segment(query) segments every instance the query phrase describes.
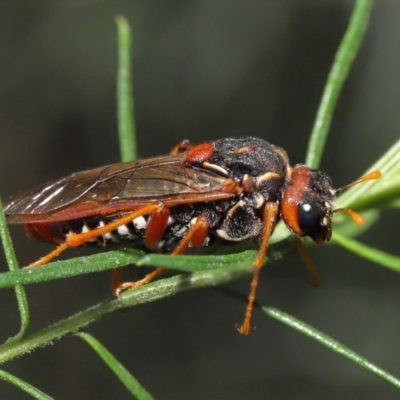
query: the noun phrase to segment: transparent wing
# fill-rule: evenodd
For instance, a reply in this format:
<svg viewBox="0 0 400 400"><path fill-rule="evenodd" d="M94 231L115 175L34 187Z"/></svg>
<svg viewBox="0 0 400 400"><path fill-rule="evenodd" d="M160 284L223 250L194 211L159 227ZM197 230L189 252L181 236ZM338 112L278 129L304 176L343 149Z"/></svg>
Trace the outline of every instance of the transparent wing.
<svg viewBox="0 0 400 400"><path fill-rule="evenodd" d="M225 198L231 196L226 188L227 178L202 168L196 168L185 164L185 153L170 155L111 165L76 173L64 178L41 185L6 198L4 202L4 210L9 223L24 223L56 220L79 217L98 213L102 214L131 207L136 204L140 206L152 201L163 200L173 203L175 198L193 198L212 192L216 198ZM62 210L70 210L63 214Z"/></svg>

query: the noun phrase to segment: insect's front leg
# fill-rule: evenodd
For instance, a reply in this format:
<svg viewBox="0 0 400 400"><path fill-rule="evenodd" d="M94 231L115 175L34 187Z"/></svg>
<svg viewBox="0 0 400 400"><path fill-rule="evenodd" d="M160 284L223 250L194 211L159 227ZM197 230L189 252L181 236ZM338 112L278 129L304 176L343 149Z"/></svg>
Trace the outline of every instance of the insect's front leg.
<svg viewBox="0 0 400 400"><path fill-rule="evenodd" d="M260 237L260 248L256 259L253 265L255 266L251 285L251 289L248 298L248 303L246 309L244 321L242 325L237 328L240 333L247 335L252 331L250 324L253 306L256 296L256 291L258 284L258 279L259 271L264 264L268 249L269 241L278 220L279 214L279 205L274 202L268 202L265 206L263 216L263 223L264 227Z"/></svg>

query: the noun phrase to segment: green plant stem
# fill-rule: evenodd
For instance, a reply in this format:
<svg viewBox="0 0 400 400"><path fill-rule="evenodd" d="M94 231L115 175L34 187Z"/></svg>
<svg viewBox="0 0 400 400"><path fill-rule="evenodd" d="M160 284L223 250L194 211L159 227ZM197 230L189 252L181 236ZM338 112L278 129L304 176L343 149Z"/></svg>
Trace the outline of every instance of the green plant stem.
<svg viewBox="0 0 400 400"><path fill-rule="evenodd" d="M119 48L118 56L119 60L117 78L117 102L119 139L121 160L124 162L133 160L137 158L137 151L134 116L134 108L133 85L131 77L131 30L128 22L123 16L117 16L116 19L118 30L118 50Z"/></svg>
<svg viewBox="0 0 400 400"><path fill-rule="evenodd" d="M99 356L109 367L131 394L139 400L155 400L146 389L142 386L138 380L134 378L126 368L95 338L91 335L87 333L80 332L76 334L76 335L85 341Z"/></svg>
<svg viewBox="0 0 400 400"><path fill-rule="evenodd" d="M369 19L372 7L373 0L357 0L352 13L348 27L337 52L327 80L309 141L306 159L306 164L312 168L318 168L322 155L335 108L341 91L345 81L348 75L354 59L361 45Z"/></svg>
<svg viewBox="0 0 400 400"><path fill-rule="evenodd" d="M308 336L319 343L349 359L365 369L400 389L400 380L362 357L355 352L349 349L337 341L319 331L313 327L279 310L272 307L263 306L261 309L267 315Z"/></svg>
<svg viewBox="0 0 400 400"><path fill-rule="evenodd" d="M179 256L163 255L154 253L148 254L141 250L128 248L121 250L108 252L51 263L38 267L7 272L0 274L0 288L8 287L23 284L23 285L36 283L71 277L79 275L108 270L127 265L134 264L137 266L163 266L164 268L186 272L194 272L220 268L225 268L234 267L240 265L248 266L252 265L257 255L257 250L249 250L239 253L224 255L213 255L195 256L197 255ZM268 261L274 261L294 252L293 239L289 238L272 246L268 254Z"/></svg>
<svg viewBox="0 0 400 400"><path fill-rule="evenodd" d="M348 237L339 234L334 232L332 236L332 240L348 250L353 252L361 257L365 258L377 264L391 269L397 272L400 272L400 257L392 255L372 247L368 246Z"/></svg>
<svg viewBox="0 0 400 400"><path fill-rule="evenodd" d="M66 278L84 274L108 270L133 263L141 259L145 253L139 250L133 249L126 249L124 250L107 252L86 257L75 258L63 261L55 262L34 268L22 269L16 271L12 271L0 274L0 288L12 286L19 284L23 285L41 282L50 281L56 279Z"/></svg>
<svg viewBox="0 0 400 400"><path fill-rule="evenodd" d="M6 258L8 266L11 272L9 273L20 271L12 242L3 210L2 204L0 198L0 235L5 253ZM18 340L24 336L27 332L29 327L29 322L30 318L29 313L29 309L25 290L22 285L16 284L12 284L15 289L21 322L20 332L14 337L8 340Z"/></svg>
<svg viewBox="0 0 400 400"><path fill-rule="evenodd" d="M1 370L0 371L0 379L2 379L12 384L33 397L39 400L53 400L53 398L44 393L38 389L17 377L5 371Z"/></svg>
<svg viewBox="0 0 400 400"><path fill-rule="evenodd" d="M120 298L99 304L49 327L13 343L6 343L0 347L0 364L31 351L36 348L47 344L67 334L75 332L91 323L100 319L108 314L124 308L153 301L174 295L185 290L201 287L220 285L245 275L251 271L251 266L240 265L233 268L229 268L207 271L197 272L187 276L177 276L152 283L146 285L123 293Z"/></svg>

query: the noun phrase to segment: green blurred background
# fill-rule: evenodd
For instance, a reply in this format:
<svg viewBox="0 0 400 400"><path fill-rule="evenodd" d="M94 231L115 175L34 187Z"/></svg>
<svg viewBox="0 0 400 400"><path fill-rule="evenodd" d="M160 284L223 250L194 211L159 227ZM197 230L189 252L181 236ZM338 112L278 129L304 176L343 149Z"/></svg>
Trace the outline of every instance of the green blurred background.
<svg viewBox="0 0 400 400"><path fill-rule="evenodd" d="M326 77L349 18L353 1L324 0L316 1L157 1L50 1L0 1L0 193L8 194L73 172L118 161L115 81L117 58L115 15L122 14L132 23L134 38L133 68L137 127L140 157L166 153L185 137L194 142L230 136L256 135L287 149L293 164L304 160L306 145ZM249 337L241 337L234 329L234 324L242 321L244 305L209 289L187 292L169 299L118 313L88 328L158 399L377 399L399 399L398 391L374 376L305 337L256 312L253 321L258 331ZM316 291L309 286L309 276L298 254L263 269L258 295L261 302L282 309L325 332L392 373L400 377L400 351L397 344L400 332L400 275L359 258L337 247L323 246L309 250L323 281ZM365 41L341 96L322 165L338 187L358 177L399 137L400 101L400 1L389 0L376 3ZM6 369L58 399L127 399L131 397L90 349L78 338L70 337L5 365ZM109 272L26 287L32 315L32 331L36 331L110 296ZM360 240L399 255L399 212L385 211L380 222ZM5 340L20 328L14 293L4 290L0 292L1 340ZM21 266L31 262L50 249L48 245L27 240L19 226L12 229ZM26 398L20 391L0 381L0 397L10 399ZM250 279L243 279L229 286L247 295ZM67 255L88 254L86 248Z"/></svg>

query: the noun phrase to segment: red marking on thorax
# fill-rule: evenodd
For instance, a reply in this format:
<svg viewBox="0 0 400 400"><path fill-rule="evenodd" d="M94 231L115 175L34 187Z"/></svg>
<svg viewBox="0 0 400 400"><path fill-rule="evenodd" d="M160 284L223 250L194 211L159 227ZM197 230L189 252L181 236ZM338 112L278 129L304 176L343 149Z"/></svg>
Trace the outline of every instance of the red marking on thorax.
<svg viewBox="0 0 400 400"><path fill-rule="evenodd" d="M212 144L208 143L204 143L199 145L198 145L191 149L188 153L186 157L186 162L189 164L200 164L208 159L212 154L214 150Z"/></svg>

